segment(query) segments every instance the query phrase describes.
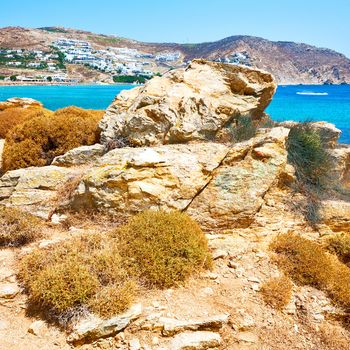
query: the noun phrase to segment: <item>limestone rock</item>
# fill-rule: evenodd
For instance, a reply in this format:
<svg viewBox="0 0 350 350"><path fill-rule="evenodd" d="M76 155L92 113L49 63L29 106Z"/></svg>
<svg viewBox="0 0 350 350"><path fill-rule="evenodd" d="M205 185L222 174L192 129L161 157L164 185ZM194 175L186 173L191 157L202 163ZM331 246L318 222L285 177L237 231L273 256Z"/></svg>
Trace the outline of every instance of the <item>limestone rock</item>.
<svg viewBox="0 0 350 350"><path fill-rule="evenodd" d="M105 146L99 144L95 144L90 146L83 146L73 149L69 151L63 155L55 157L51 165L64 166L72 166L85 164L90 163L95 163L105 152Z"/></svg>
<svg viewBox="0 0 350 350"><path fill-rule="evenodd" d="M35 321L30 325L28 329L28 333L30 333L37 336L41 336L43 334L45 325L45 322L41 320L36 320L38 321Z"/></svg>
<svg viewBox="0 0 350 350"><path fill-rule="evenodd" d="M210 181L213 170L218 167L228 152L228 147L220 144L210 143L188 145L184 144L178 145L167 145L150 148L127 148L115 149L104 155L92 169L87 172L77 190L71 205L76 208L81 207L85 208L91 206L106 210L112 209L125 213L133 213L149 209L175 209L182 210L186 208L197 194Z"/></svg>
<svg viewBox="0 0 350 350"><path fill-rule="evenodd" d="M31 98L21 98L13 97L15 98L10 98L5 101L1 101L0 104L0 111L4 110L8 108L19 107L25 108L34 107L43 107L43 104L40 102Z"/></svg>
<svg viewBox="0 0 350 350"><path fill-rule="evenodd" d="M187 212L209 230L214 229L231 227L248 227L253 222L255 214L259 211L264 202L264 197L267 192L272 186L276 185L283 173L287 164L287 153L284 146L284 142L288 134L288 130L284 128L274 128L267 134L233 146L220 167L215 170L212 176L212 180L198 196L196 196L189 206Z"/></svg>
<svg viewBox="0 0 350 350"><path fill-rule="evenodd" d="M166 336L171 336L178 333L185 331L210 330L219 330L222 326L228 322L229 314L222 314L218 315L210 316L194 320L180 320L169 318L160 317L159 322L163 324L163 329L162 334Z"/></svg>
<svg viewBox="0 0 350 350"><path fill-rule="evenodd" d="M0 178L0 204L18 208L29 211L33 214L47 219L49 214L52 209L54 204L52 201L56 193L57 188L76 175L79 170L54 166L47 166L45 167L33 167L14 170L8 172Z"/></svg>
<svg viewBox="0 0 350 350"><path fill-rule="evenodd" d="M332 231L337 232L342 232L346 233L350 232L350 204L349 200L326 200L322 202L321 211L321 216L323 221Z"/></svg>
<svg viewBox="0 0 350 350"><path fill-rule="evenodd" d="M103 320L95 316L81 321L75 326L71 334L67 338L68 343L82 343L86 340L92 341L103 337L110 336L126 328L132 321L136 319L140 316L142 312L142 308L141 304L134 304L129 310L124 313L111 318L107 320Z"/></svg>
<svg viewBox="0 0 350 350"><path fill-rule="evenodd" d="M332 156L333 166L332 172L330 175L331 178L339 182L341 186L350 191L350 145L341 144L334 148L330 150L331 158Z"/></svg>
<svg viewBox="0 0 350 350"><path fill-rule="evenodd" d="M20 291L20 289L16 283L7 283L0 285L0 298L9 299L13 299Z"/></svg>
<svg viewBox="0 0 350 350"><path fill-rule="evenodd" d="M141 87L120 93L108 109L100 124L102 132L100 141L104 144L125 138L133 145L137 146L187 142L197 140L212 140L216 138L219 131L234 124L236 119L244 115L257 119L262 118L264 109L269 105L276 88L276 84L270 74L256 69L228 64L198 60L193 60L188 67L174 70L161 77L155 77Z"/></svg>
<svg viewBox="0 0 350 350"><path fill-rule="evenodd" d="M212 332L202 331L197 332L186 332L176 335L173 339L170 344L169 349L174 350L203 350L215 348L219 347L221 343L221 338L219 334Z"/></svg>

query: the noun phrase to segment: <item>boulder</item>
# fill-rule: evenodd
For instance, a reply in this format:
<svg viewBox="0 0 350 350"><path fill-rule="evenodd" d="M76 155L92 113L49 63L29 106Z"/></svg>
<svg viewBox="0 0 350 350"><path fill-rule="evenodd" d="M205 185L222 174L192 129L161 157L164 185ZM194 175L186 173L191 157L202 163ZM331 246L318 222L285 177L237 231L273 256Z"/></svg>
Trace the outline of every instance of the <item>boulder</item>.
<svg viewBox="0 0 350 350"><path fill-rule="evenodd" d="M256 119L261 119L265 117L263 112L270 102L276 89L276 85L271 74L252 68L202 60L193 60L187 68L182 68L171 71L161 77L155 77L148 82L144 86L125 91L118 95L107 111L100 124L101 131L101 142L106 145L125 139L132 145L137 146L182 143L191 141L218 140L224 135L223 130L235 125L238 117L247 116Z"/></svg>
<svg viewBox="0 0 350 350"><path fill-rule="evenodd" d="M15 98L10 98L5 101L1 101L0 104L0 111L10 108L16 107L27 108L31 107L42 108L43 104L40 102L31 98L21 98L13 97Z"/></svg>
<svg viewBox="0 0 350 350"><path fill-rule="evenodd" d="M196 196L186 211L204 227L209 230L225 228L242 227L249 227L254 220L256 214L264 203L264 197L271 187L277 184L284 173L287 165L287 153L283 144L290 130L283 128L274 128L267 134L233 146L220 166L212 173L212 179L204 189Z"/></svg>
<svg viewBox="0 0 350 350"><path fill-rule="evenodd" d="M127 213L134 213L149 209L156 209L161 208L167 210L173 209L184 210L190 204L192 200L207 184L211 179L211 175L214 169L218 167L228 153L229 148L223 145L214 143L203 143L190 145L183 144L175 145L166 145L150 148L124 148L112 150L99 159L98 163L85 174L74 196L71 204L72 208L85 208L90 207Z"/></svg>
<svg viewBox="0 0 350 350"><path fill-rule="evenodd" d="M62 155L55 157L51 165L64 166L73 166L85 164L90 163L95 163L106 151L106 146L99 144L96 144L88 146L83 146L73 149Z"/></svg>
<svg viewBox="0 0 350 350"><path fill-rule="evenodd" d="M55 166L48 166L44 167L33 167L14 170L8 172L0 178L0 204L20 208L40 217L47 219L49 215L56 205L55 198L58 189L68 181L76 176L80 171L79 169L67 168L63 168Z"/></svg>
<svg viewBox="0 0 350 350"><path fill-rule="evenodd" d="M101 338L113 335L121 331L126 328L129 324L140 316L142 312L142 308L141 304L135 304L128 310L124 313L111 318L107 320L100 319L96 316L93 316L87 319L82 320L74 326L72 333L68 336L67 341L70 343L82 343L86 341L92 341Z"/></svg>

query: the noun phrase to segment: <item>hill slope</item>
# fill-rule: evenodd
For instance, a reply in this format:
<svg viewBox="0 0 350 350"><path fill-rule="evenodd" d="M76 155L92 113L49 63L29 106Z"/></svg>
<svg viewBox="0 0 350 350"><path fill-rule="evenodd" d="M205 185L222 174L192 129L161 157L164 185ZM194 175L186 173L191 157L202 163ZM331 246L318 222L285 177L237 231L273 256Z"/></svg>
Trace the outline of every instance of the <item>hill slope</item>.
<svg viewBox="0 0 350 350"><path fill-rule="evenodd" d="M344 55L329 49L319 48L305 44L290 42L273 42L262 38L247 36L232 36L218 41L194 44L158 43L146 43L124 38L99 34L78 30L54 27L48 27L36 29L30 29L19 27L0 28L0 47L13 49L40 50L48 50L52 42L61 37L89 41L94 49L105 49L109 47L121 47L133 49L148 53L155 54L178 51L181 55L181 59L169 65L157 61L156 66L163 67L178 66L194 58L202 58L244 64L266 70L272 73L280 84L319 84L328 83L333 84L350 83L350 60Z"/></svg>

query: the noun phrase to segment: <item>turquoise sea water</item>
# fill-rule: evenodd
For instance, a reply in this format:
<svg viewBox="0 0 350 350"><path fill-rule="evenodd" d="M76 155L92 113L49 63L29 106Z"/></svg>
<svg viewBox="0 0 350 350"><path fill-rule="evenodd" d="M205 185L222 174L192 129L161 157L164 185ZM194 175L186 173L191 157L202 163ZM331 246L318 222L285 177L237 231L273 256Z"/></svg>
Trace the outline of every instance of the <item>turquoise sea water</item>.
<svg viewBox="0 0 350 350"><path fill-rule="evenodd" d="M273 100L267 109L267 113L276 121L292 120L300 121L309 120L316 121L323 120L333 123L342 130L341 142L350 143L350 85L330 86L332 85L318 86L279 86ZM55 110L70 105L74 105L85 108L94 109L103 109L107 108L114 98L121 90L133 88L133 85L120 85L104 86L98 85L81 86L0 86L0 101L12 97L30 97L41 101L47 109Z"/></svg>

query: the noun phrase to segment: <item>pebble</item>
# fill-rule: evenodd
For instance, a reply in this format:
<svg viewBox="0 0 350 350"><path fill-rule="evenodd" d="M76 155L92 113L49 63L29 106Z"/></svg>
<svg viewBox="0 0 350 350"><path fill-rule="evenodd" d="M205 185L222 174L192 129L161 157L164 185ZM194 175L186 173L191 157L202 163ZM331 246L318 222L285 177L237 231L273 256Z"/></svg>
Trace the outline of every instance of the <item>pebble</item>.
<svg viewBox="0 0 350 350"><path fill-rule="evenodd" d="M9 299L13 299L20 291L20 289L17 284L13 283L7 283L9 284L4 284L0 285L0 298Z"/></svg>
<svg viewBox="0 0 350 350"><path fill-rule="evenodd" d="M40 320L36 320L38 321L35 321L30 325L28 329L28 333L30 333L34 335L39 336L43 334L43 330L44 328L45 322Z"/></svg>
<svg viewBox="0 0 350 350"><path fill-rule="evenodd" d="M214 260L225 258L228 254L226 251L220 249L216 249L215 251L214 249L212 256Z"/></svg>
<svg viewBox="0 0 350 350"><path fill-rule="evenodd" d="M239 341L250 343L257 343L259 339L258 340L258 336L254 333L250 332L239 332L236 337Z"/></svg>
<svg viewBox="0 0 350 350"><path fill-rule="evenodd" d="M139 340L138 338L134 338L130 340L129 345L129 349L132 350L137 350L141 349L141 345Z"/></svg>

